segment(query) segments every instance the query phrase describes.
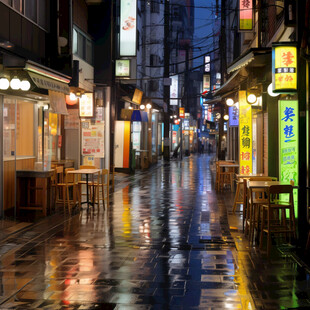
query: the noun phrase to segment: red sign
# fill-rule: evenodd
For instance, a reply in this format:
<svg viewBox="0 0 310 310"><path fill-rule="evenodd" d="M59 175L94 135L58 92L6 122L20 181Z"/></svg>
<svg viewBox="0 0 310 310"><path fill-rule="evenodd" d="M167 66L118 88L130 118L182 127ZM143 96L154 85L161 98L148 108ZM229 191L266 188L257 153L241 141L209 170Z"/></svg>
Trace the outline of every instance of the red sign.
<svg viewBox="0 0 310 310"><path fill-rule="evenodd" d="M179 109L179 117L181 118L185 118L185 108L181 107Z"/></svg>

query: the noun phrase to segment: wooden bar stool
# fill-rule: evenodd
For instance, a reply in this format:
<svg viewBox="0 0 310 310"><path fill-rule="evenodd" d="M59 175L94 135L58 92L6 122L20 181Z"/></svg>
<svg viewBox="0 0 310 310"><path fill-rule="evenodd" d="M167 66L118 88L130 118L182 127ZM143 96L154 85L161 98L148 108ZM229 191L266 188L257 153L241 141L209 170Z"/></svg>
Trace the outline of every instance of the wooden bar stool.
<svg viewBox="0 0 310 310"><path fill-rule="evenodd" d="M87 186L86 185L86 179L82 180L80 175L77 184L78 182L78 195L79 205L81 205L82 197L86 195L86 188L84 192L83 190L83 185ZM96 169L96 167L92 165L80 165L79 169ZM88 183L91 190L91 196L89 197L92 197L92 192L93 188L92 185L93 185L92 181L89 181Z"/></svg>
<svg viewBox="0 0 310 310"><path fill-rule="evenodd" d="M287 235L292 236L296 239L296 232L295 221L294 208L293 189L293 185L271 185L268 189L268 203L263 205L262 208L261 235L260 236L260 249L262 248L263 242L263 234L266 233L267 235L267 255L269 258L271 246L271 234L283 234ZM288 201L281 201L279 195L288 194L289 198ZM286 214L287 210L289 214L288 220L287 222Z"/></svg>
<svg viewBox="0 0 310 310"><path fill-rule="evenodd" d="M235 213L237 205L244 204L244 183L242 178L240 178L240 179L236 181L237 186L236 187L236 191L234 200L233 209L233 213Z"/></svg>
<svg viewBox="0 0 310 310"><path fill-rule="evenodd" d="M100 191L101 193L101 199L103 204L103 208L105 208L105 201L108 203L107 204L107 208L109 205L109 181L110 179L109 174L109 170L107 169L102 169L100 175L99 179L98 177L98 182L94 182L92 186L94 187L93 196L94 203L97 203L99 208L100 200ZM105 195L106 197L106 201L105 199Z"/></svg>

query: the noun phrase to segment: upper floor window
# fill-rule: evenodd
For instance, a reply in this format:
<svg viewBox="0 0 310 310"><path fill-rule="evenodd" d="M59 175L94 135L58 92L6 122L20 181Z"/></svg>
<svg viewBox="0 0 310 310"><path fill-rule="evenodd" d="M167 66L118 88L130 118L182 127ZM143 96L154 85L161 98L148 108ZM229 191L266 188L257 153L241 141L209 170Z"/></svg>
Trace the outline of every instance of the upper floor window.
<svg viewBox="0 0 310 310"><path fill-rule="evenodd" d="M73 31L73 43L72 45L73 49L72 53L85 61L90 64L93 65L93 42L90 37L85 34L81 30L74 26Z"/></svg>
<svg viewBox="0 0 310 310"><path fill-rule="evenodd" d="M50 11L48 6L49 0L0 0L2 2L13 8L15 10L43 28L46 30L49 30L49 11Z"/></svg>

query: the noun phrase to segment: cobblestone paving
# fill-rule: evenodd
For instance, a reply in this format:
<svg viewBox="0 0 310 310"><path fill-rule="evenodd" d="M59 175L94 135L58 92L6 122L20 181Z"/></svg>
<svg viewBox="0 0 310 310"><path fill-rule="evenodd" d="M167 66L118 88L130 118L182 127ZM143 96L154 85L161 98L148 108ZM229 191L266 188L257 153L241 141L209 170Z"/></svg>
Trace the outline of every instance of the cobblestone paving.
<svg viewBox="0 0 310 310"><path fill-rule="evenodd" d="M275 251L269 260L248 245L239 229L230 230L232 194L228 192L214 193L208 155L192 156L180 162L173 161L119 183L111 197L109 208L80 213L71 217L57 214L26 230L11 236L0 244L0 309L226 309L281 309L310 307L309 295L310 287L309 274L287 255Z"/></svg>

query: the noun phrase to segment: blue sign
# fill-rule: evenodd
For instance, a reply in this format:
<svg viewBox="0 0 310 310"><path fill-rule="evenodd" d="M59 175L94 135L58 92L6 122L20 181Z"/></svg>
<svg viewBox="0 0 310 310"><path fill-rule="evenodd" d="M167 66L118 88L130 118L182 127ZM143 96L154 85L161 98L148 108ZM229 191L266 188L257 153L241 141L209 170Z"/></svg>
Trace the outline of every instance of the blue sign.
<svg viewBox="0 0 310 310"><path fill-rule="evenodd" d="M232 105L234 106L229 107L229 126L231 127L235 127L239 126L239 109L237 105Z"/></svg>

